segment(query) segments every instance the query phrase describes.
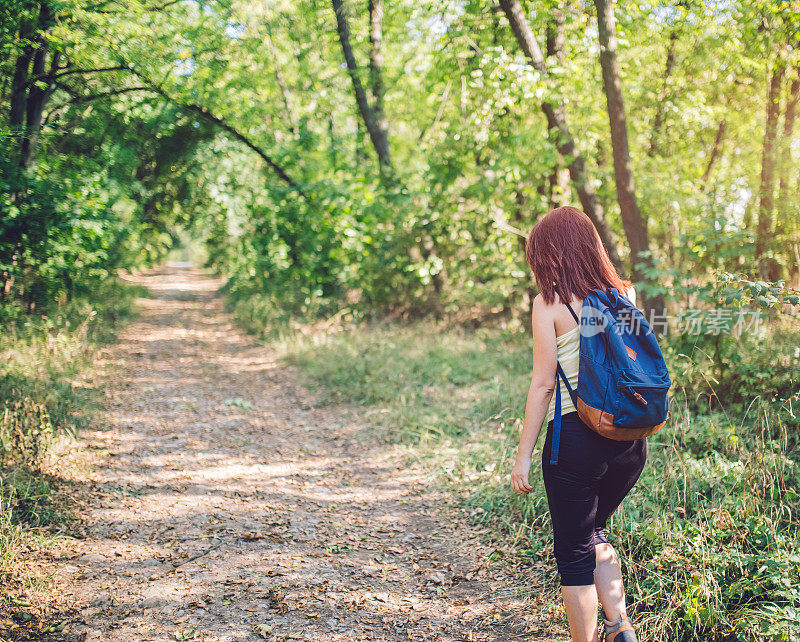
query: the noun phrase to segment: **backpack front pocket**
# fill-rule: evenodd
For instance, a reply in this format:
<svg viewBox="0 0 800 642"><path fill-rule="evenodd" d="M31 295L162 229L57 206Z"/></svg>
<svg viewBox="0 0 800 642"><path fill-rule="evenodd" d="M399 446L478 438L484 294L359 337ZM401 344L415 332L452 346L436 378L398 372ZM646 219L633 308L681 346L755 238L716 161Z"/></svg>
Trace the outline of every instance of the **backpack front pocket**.
<svg viewBox="0 0 800 642"><path fill-rule="evenodd" d="M625 428L639 429L657 426L665 421L668 415L668 393L671 383L668 377L660 381L653 381L652 378L637 377L635 373L624 373L620 379L618 387L618 396L619 404L614 417L614 425Z"/></svg>

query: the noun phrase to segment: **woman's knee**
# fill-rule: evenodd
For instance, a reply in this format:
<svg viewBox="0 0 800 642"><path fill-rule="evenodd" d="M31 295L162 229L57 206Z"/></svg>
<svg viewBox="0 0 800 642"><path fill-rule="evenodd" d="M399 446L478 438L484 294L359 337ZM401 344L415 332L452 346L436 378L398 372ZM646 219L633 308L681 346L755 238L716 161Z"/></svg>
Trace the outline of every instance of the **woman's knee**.
<svg viewBox="0 0 800 642"><path fill-rule="evenodd" d="M606 542L598 542L595 546L595 555L597 564L602 564L611 563L618 564L618 557L615 550L611 544Z"/></svg>

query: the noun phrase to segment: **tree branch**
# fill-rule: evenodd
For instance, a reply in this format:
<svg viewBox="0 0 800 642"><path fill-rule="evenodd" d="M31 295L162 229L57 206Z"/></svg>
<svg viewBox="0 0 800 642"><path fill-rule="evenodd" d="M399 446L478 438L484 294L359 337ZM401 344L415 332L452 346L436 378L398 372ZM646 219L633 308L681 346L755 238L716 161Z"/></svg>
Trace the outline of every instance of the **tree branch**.
<svg viewBox="0 0 800 642"><path fill-rule="evenodd" d="M90 69L68 69L59 73L54 74L52 77L55 79L61 78L69 75L80 74L97 73L115 71L128 71L126 67L119 65L115 66L105 67ZM34 78L31 80L36 80L39 78Z"/></svg>
<svg viewBox="0 0 800 642"><path fill-rule="evenodd" d="M68 106L75 104L79 104L107 97L129 93L143 91L157 93L150 86L136 86L101 92L85 95L81 95L65 85L57 82L57 87L69 94L74 99L60 103L52 108L49 113L51 113Z"/></svg>
<svg viewBox="0 0 800 642"><path fill-rule="evenodd" d="M134 75L145 83L152 91L168 101L185 110L196 114L214 124L257 154L277 175L283 181L304 198L308 198L307 194L297 182L289 176L285 170L264 150L236 128L221 118L215 115L207 108L201 105L183 102L169 95L164 88L130 65L125 67Z"/></svg>
<svg viewBox="0 0 800 642"><path fill-rule="evenodd" d="M75 104L80 104L118 95L143 91L157 94L150 86L138 86L130 87L84 95L81 94L70 87L61 83L55 83L55 88L59 89L70 95L72 99L58 104L51 108L48 112L42 124L42 128L46 127L51 121L54 114L65 108Z"/></svg>
<svg viewBox="0 0 800 642"><path fill-rule="evenodd" d="M115 4L115 0L110 0L98 3L91 7L87 7L84 11L106 15L126 13L128 12L126 8L116 11L107 10L103 8L111 4ZM143 10L147 12L158 12L170 7L183 1L181 0L169 0L159 5L149 6L144 6Z"/></svg>
<svg viewBox="0 0 800 642"><path fill-rule="evenodd" d="M709 179L713 168L720 155L722 149L722 145L727 126L727 121L723 118L719 123L714 141L706 168L701 179L703 192L707 192Z"/></svg>
<svg viewBox="0 0 800 642"><path fill-rule="evenodd" d="M556 141L557 148L567 161L570 175L584 210L595 225L612 262L620 270L622 265L613 235L606 219L599 199L589 179L584 160L577 146L566 120L563 105L554 104L546 100L540 105L547 119L548 128ZM500 0L499 3L507 18L518 44L530 63L542 77L546 78L548 74L543 54L529 24L524 15L519 0Z"/></svg>
<svg viewBox="0 0 800 642"><path fill-rule="evenodd" d="M665 109L665 102L668 91L669 83L675 63L675 48L678 38L678 32L674 27L670 34L664 72L662 79L662 86L656 101L656 111L654 117L647 154L650 158L654 156L659 152L659 138L663 125Z"/></svg>
<svg viewBox="0 0 800 642"><path fill-rule="evenodd" d="M280 91L287 120L289 121L291 131L296 140L299 138L299 124L291 106L288 88L281 70L280 62L272 38L271 27L267 23L267 36L265 40L269 48L273 64L275 77Z"/></svg>
<svg viewBox="0 0 800 642"><path fill-rule="evenodd" d="M357 106L366 127L382 168L393 170L387 132L382 128L374 109L370 106L366 92L360 79L358 67L354 57L350 41L350 30L342 0L331 0L337 22L337 31L348 71L354 90Z"/></svg>

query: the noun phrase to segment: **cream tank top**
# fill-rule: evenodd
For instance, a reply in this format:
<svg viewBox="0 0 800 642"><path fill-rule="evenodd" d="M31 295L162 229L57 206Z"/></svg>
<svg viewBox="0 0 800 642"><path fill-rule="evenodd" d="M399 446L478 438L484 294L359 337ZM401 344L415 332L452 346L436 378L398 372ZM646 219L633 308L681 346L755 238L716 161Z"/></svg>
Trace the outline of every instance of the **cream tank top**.
<svg viewBox="0 0 800 642"><path fill-rule="evenodd" d="M557 358L573 390L577 390L579 366L580 327L577 326L571 330L557 337ZM576 411L576 410L566 386L559 380L560 385L551 399L545 424L554 419L556 395L559 387L561 395L561 415Z"/></svg>

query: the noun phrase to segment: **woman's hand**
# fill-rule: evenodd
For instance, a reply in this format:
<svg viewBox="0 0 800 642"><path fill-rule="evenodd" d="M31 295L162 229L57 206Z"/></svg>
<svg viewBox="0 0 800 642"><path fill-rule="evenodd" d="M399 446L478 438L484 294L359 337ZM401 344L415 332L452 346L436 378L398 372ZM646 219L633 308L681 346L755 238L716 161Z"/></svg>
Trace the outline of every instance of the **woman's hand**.
<svg viewBox="0 0 800 642"><path fill-rule="evenodd" d="M527 494L532 490L532 486L528 483L528 478L532 460L531 456L525 457L518 454L511 473L511 487L518 493L523 494Z"/></svg>

